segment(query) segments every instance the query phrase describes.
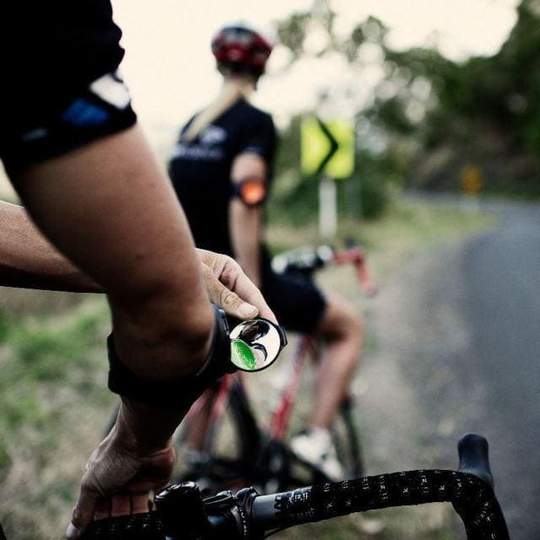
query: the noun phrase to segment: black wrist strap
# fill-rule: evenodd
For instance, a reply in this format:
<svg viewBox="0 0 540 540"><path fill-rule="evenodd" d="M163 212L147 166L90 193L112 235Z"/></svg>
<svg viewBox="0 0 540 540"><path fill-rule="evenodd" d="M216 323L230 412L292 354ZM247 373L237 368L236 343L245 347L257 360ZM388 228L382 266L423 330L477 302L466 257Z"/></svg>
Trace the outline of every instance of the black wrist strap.
<svg viewBox="0 0 540 540"><path fill-rule="evenodd" d="M215 316L214 332L211 346L206 363L199 373L170 380L159 381L142 378L132 372L119 358L116 352L112 333L108 338L107 342L110 370L109 368L108 386L111 391L129 399L151 406L162 408L187 408L214 382L226 373L235 371L235 367L230 360L230 342L227 322L224 312L220 309L214 306Z"/></svg>

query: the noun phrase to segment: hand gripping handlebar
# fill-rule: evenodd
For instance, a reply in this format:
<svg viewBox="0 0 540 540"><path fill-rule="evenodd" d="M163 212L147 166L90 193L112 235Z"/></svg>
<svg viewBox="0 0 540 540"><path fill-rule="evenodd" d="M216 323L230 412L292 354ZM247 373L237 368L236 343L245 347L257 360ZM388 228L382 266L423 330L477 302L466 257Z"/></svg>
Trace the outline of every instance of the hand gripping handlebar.
<svg viewBox="0 0 540 540"><path fill-rule="evenodd" d="M470 434L462 438L458 446L460 464L458 470L417 470L365 477L337 483L328 483L270 495L259 495L250 487L235 494L227 491L203 500L195 483L187 483L170 486L156 497L157 513L96 521L85 534L85 539L118 540L136 540L193 539L212 540L226 538L230 540L260 539L273 530L285 528L304 523L324 520L357 512L390 507L414 505L436 502L450 502L463 520L468 540L510 540L504 517L493 490L493 480L489 464L487 442L482 436Z"/></svg>

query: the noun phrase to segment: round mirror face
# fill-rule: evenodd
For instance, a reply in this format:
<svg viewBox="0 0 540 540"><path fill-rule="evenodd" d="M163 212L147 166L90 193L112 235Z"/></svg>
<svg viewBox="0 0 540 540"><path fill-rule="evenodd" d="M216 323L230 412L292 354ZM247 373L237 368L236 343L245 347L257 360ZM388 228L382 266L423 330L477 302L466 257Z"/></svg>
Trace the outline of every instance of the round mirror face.
<svg viewBox="0 0 540 540"><path fill-rule="evenodd" d="M231 345L231 362L239 369L245 371L258 371L264 369L272 364L277 358L284 345L284 338L278 327L269 321L262 319L253 319L242 323L235 327L230 333Z"/></svg>

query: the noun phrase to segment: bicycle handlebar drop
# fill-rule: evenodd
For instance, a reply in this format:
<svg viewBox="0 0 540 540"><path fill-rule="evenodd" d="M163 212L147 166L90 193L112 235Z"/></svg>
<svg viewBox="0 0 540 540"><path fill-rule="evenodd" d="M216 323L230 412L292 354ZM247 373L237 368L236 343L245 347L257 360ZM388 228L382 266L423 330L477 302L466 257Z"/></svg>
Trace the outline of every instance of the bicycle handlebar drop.
<svg viewBox="0 0 540 540"><path fill-rule="evenodd" d="M510 540L503 514L492 489L492 477L489 464L487 441L481 436L468 434L459 443L460 466L458 471L442 470L416 470L360 478L337 483L327 483L276 494L259 496L253 488L243 489L236 494L225 492L203 500L196 485L188 483L171 486L156 497L157 513L105 520L94 523L84 538L96 540L128 540L199 539L206 540L222 538L233 540L263 539L267 532L310 522L315 522L353 513L398 506L406 506L437 502L451 502L463 521L468 540Z"/></svg>
<svg viewBox="0 0 540 540"><path fill-rule="evenodd" d="M359 244L349 238L346 242L346 249L336 249L329 245L321 245L316 248L303 248L295 249L281 253L272 258L272 267L275 272L279 273L299 275L311 280L314 273L330 264L343 265L352 265L356 272L356 276L364 293L370 298L377 293L377 287L368 272L365 252Z"/></svg>
<svg viewBox="0 0 540 540"><path fill-rule="evenodd" d="M253 504L253 520L266 528L284 528L304 523L324 520L353 513L398 506L406 506L437 502L451 502L464 523L468 540L508 540L508 533L503 515L491 487L492 481L487 452L487 440L477 435L467 435L459 442L460 467L459 471L433 470L420 470L380 475L332 484L326 484L279 494L258 497Z"/></svg>
<svg viewBox="0 0 540 540"><path fill-rule="evenodd" d="M493 488L494 484L493 476L490 468L488 443L485 438L475 434L467 434L458 442L459 468L460 472L473 474L483 480Z"/></svg>

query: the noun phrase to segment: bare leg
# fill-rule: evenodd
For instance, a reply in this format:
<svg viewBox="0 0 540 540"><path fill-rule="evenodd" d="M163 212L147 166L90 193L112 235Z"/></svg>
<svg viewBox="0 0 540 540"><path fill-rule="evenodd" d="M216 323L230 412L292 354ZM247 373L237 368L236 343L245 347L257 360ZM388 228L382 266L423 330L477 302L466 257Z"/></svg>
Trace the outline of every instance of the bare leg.
<svg viewBox="0 0 540 540"><path fill-rule="evenodd" d="M330 297L323 319L317 328L316 336L322 338L325 343L325 351L318 370L314 392L313 407L310 423L310 427L328 429L334 419L340 404L347 392L359 359L363 342L363 329L361 320L349 304L334 297Z"/></svg>

